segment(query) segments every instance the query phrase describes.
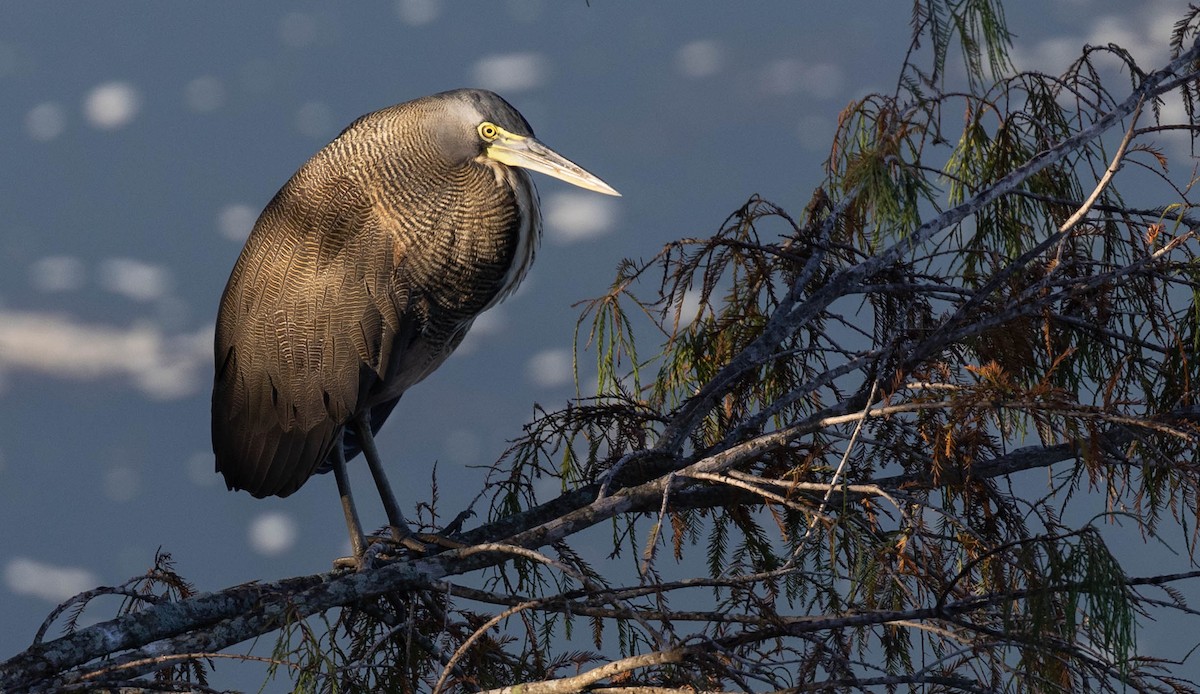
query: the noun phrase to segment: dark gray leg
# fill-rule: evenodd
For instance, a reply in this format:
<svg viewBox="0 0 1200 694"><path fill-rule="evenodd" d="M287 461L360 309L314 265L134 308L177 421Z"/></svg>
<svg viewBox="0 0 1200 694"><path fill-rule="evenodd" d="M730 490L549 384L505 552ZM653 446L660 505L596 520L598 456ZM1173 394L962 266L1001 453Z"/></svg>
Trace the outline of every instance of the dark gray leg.
<svg viewBox="0 0 1200 694"><path fill-rule="evenodd" d="M360 521L353 501L351 488L348 480L347 467L343 444L339 442L335 450L334 473L351 542L353 554L353 560L356 564L362 560L366 547L365 541Z"/></svg>
<svg viewBox="0 0 1200 694"><path fill-rule="evenodd" d="M413 534L402 513L385 474L370 428L369 413L364 411L355 417L355 424L360 446L366 459L385 509L395 541L406 545Z"/></svg>

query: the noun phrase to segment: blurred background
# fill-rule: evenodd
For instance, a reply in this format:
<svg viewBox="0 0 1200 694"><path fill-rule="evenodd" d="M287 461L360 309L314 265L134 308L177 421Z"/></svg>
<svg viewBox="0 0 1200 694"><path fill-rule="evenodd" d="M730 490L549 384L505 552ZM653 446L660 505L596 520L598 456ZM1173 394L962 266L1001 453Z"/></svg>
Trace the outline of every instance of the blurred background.
<svg viewBox="0 0 1200 694"><path fill-rule="evenodd" d="M432 464L437 461L442 512L450 518L479 491L485 471L533 414L534 403L557 409L573 395L572 346L578 301L603 293L622 257L647 258L673 238L707 235L755 192L798 215L819 182L839 112L849 100L874 90L892 92L909 40L911 3L763 2L631 3L531 0L466 3L404 0L337 5L317 2L81 3L6 2L0 15L0 459L0 659L25 647L52 606L82 589L121 582L148 569L159 546L175 555L178 570L201 590L326 570L348 546L332 475L315 478L290 499L257 500L227 490L213 470L208 438L213 319L224 282L259 211L299 165L361 113L445 89L471 85L499 91L525 115L543 141L615 186L625 197L607 199L537 175L546 223L543 247L522 291L478 320L465 345L434 375L406 395L378 439L405 508L429 496ZM1085 43L1120 43L1147 69L1164 64L1170 26L1187 9L1184 0L1131 3L1120 0L1065 0L1052 3L1008 3L1018 67L1061 72ZM351 466L366 526L385 521L363 465ZM1148 650L1176 658L1171 635L1150 628L1140 641ZM1194 166L1182 144L1170 153L1181 172Z"/></svg>

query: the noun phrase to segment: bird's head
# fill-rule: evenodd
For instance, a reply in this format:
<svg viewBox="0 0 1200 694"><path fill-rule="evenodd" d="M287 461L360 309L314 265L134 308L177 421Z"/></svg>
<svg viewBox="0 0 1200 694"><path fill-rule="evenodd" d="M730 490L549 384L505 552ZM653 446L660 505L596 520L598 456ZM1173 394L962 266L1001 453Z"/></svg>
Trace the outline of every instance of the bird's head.
<svg viewBox="0 0 1200 694"><path fill-rule="evenodd" d="M437 101L443 116L438 122L437 131L441 152L452 159L461 161L474 160L484 164L518 167L542 173L588 190L615 196L621 195L600 179L551 149L535 138L531 126L517 110L497 94L486 90L462 89L427 97Z"/></svg>

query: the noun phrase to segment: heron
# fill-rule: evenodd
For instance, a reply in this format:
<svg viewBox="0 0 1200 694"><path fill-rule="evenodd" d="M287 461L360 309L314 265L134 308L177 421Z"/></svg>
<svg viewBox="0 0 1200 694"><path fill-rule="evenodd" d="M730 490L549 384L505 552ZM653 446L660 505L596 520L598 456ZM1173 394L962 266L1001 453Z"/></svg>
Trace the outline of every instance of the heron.
<svg viewBox="0 0 1200 694"><path fill-rule="evenodd" d="M515 291L533 262L542 229L538 193L528 172L539 172L588 190L616 196L618 191L537 140L526 118L500 96L487 90L461 89L419 98L361 116L297 170L261 212L231 273L220 302L215 335L215 371L212 404L212 441L216 465L230 490L245 490L257 498L292 495L313 475L333 470L356 562L361 562L367 546L349 483L346 462L363 452L384 507L393 541L407 544L413 537L386 476L374 438L402 395L440 366L461 343L476 317Z"/></svg>

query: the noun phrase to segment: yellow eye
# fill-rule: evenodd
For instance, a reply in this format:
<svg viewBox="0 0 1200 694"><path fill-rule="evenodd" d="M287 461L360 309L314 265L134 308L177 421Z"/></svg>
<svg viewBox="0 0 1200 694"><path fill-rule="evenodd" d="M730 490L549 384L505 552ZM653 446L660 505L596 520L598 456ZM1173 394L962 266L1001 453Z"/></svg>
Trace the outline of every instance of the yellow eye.
<svg viewBox="0 0 1200 694"><path fill-rule="evenodd" d="M500 133L500 129L494 124L490 122L483 122L478 126L477 131L480 137L488 141L496 140Z"/></svg>

